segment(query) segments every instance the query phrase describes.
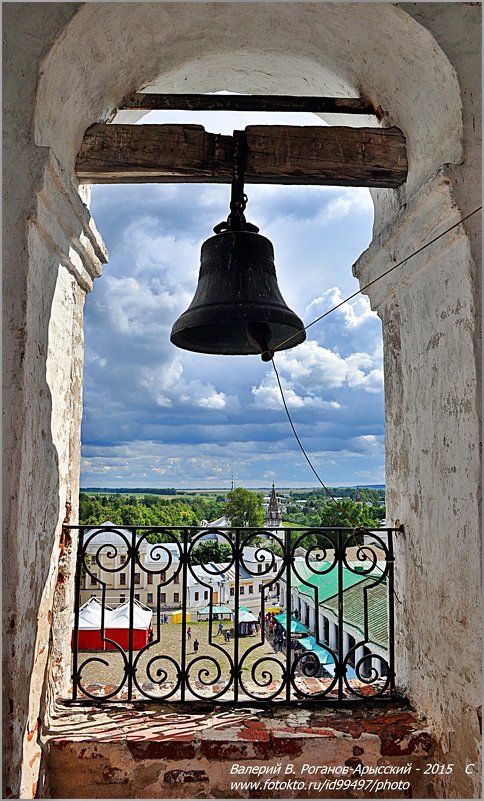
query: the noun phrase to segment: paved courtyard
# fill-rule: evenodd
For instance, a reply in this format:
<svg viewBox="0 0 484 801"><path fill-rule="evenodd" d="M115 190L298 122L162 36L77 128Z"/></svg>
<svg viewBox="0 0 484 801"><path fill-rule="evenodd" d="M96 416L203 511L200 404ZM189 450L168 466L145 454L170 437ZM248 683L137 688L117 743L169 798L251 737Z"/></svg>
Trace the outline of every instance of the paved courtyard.
<svg viewBox="0 0 484 801"><path fill-rule="evenodd" d="M188 683L196 695L211 698L227 686L230 680L231 661L234 657L235 645L233 637L227 644L223 635L217 635L218 623L212 623L211 641L209 622L195 622L190 624L191 638L185 637L185 659L188 671ZM153 644L144 652L134 652L140 655L136 664L136 680L143 692L155 697L161 697L175 687L178 679L178 667L182 661L182 625L168 623L160 626L159 643L155 627ZM265 642L260 634L241 636L238 641L238 658L242 673L242 684L264 697L273 692L282 675L282 668L286 658L285 653L275 652L272 643L265 634ZM79 667L84 663L81 676L81 683L92 695L101 696L106 694L106 687L110 693L121 684L124 675L122 654L116 651L79 651ZM125 695L126 685L120 692L120 696ZM229 624L225 621L224 628L230 628ZM258 682L268 687L259 687ZM194 648L198 641L198 651Z"/></svg>
<svg viewBox="0 0 484 801"><path fill-rule="evenodd" d="M191 638L185 637L185 662L187 670L187 683L185 700L215 700L219 697L227 702L234 698L230 675L231 665L234 659L235 645L233 637L228 644L222 635L218 635L218 623L212 623L212 634L208 622L190 622ZM155 627L153 643L144 651L135 651L133 659L135 670L132 699L181 700L179 682L179 669L182 664L182 625L168 623L160 626L159 643ZM241 671L238 699L266 700L275 695L280 687L286 657L285 651L275 652L271 636L259 634L238 637L238 661ZM91 696L101 699L108 696L121 701L127 700L128 694L124 670L124 652L108 651L79 651L78 663L81 673L81 686ZM297 669L295 683L304 695L319 694L333 684L331 679L304 675ZM382 689L384 682L379 680L372 685L353 678L349 684L363 695L372 695ZM334 686L329 693L330 698L338 693ZM285 691L279 695L279 700L285 700ZM86 696L79 690L79 700ZM223 627L229 628L227 621Z"/></svg>

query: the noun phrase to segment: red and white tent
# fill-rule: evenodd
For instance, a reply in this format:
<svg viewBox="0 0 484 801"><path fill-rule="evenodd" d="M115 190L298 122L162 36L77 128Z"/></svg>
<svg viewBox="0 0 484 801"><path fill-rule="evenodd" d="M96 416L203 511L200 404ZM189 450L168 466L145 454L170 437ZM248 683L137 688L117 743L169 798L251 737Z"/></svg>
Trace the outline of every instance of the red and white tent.
<svg viewBox="0 0 484 801"><path fill-rule="evenodd" d="M96 598L92 597L84 604L79 608L78 639L78 646L79 650L104 650L105 645L101 637L102 611L102 606ZM105 607L105 613L104 624L106 629L108 616L111 611L110 607Z"/></svg>
<svg viewBox="0 0 484 801"><path fill-rule="evenodd" d="M102 606L96 598L92 598L79 608L78 643L78 650L114 650L115 646L109 640L116 642L120 647L126 650L129 648L129 636L130 614L128 601L116 608L104 607L104 639L102 635ZM133 604L133 650L139 650L147 644L150 640L152 612L135 600Z"/></svg>
<svg viewBox="0 0 484 801"><path fill-rule="evenodd" d="M127 650L129 646L129 638L130 616L129 602L127 601L110 612L106 626L106 637L113 640L119 644L123 649ZM147 644L150 640L150 633L152 617L152 611L140 604L135 600L133 604L133 650L139 650ZM113 648L111 644L107 643L106 647Z"/></svg>

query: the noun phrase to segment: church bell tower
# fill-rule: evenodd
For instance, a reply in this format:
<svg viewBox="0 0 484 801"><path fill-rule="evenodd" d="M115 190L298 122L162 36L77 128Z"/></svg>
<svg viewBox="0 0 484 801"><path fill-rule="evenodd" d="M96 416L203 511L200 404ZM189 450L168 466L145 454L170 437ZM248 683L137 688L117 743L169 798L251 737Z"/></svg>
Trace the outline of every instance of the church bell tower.
<svg viewBox="0 0 484 801"><path fill-rule="evenodd" d="M265 527L273 529L280 528L282 527L282 514L276 494L274 482L272 488L271 495L266 513Z"/></svg>

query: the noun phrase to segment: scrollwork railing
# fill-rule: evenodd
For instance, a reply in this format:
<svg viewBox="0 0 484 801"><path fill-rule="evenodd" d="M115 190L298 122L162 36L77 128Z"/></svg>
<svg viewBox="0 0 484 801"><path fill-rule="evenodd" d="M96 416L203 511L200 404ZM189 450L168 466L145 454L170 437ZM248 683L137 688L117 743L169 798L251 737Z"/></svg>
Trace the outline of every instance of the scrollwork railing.
<svg viewBox="0 0 484 801"><path fill-rule="evenodd" d="M388 699L395 697L393 609L394 579L393 536L397 530L388 528L375 530L326 528L293 529L132 527L111 525L67 527L79 533L72 635L72 701L80 702L134 701L255 703L262 705L273 702L342 703L349 700Z"/></svg>

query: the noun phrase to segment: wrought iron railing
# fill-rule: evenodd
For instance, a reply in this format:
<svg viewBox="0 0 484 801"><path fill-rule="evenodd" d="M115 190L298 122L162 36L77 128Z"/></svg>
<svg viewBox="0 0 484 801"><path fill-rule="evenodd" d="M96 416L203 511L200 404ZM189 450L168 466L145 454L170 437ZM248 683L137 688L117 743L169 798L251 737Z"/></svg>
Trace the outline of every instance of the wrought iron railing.
<svg viewBox="0 0 484 801"><path fill-rule="evenodd" d="M94 528L90 526L68 526L79 534L72 636L72 700L80 702L135 701L173 702L204 701L265 705L270 702L310 702L340 704L348 700L391 699L395 696L394 665L393 536L397 529L388 528L375 530L324 528L291 529L138 527L106 525ZM219 544L226 546L220 559Z"/></svg>

